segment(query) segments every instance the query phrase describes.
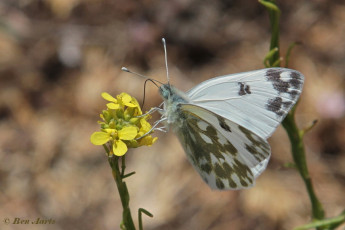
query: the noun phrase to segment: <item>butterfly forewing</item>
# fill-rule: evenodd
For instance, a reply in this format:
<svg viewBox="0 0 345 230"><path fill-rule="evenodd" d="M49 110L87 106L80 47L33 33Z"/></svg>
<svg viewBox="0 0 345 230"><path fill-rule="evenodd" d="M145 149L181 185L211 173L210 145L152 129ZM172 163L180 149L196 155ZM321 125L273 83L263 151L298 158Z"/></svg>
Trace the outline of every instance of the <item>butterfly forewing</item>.
<svg viewBox="0 0 345 230"><path fill-rule="evenodd" d="M297 71L283 68L270 68L213 78L198 85L186 93L194 104L200 106L232 121L244 127L265 139L269 137L297 101L303 86L303 75Z"/></svg>
<svg viewBox="0 0 345 230"><path fill-rule="evenodd" d="M251 187L254 183L255 179L266 167L270 154L270 149L267 142L243 127L236 124L202 108L192 105L182 105L181 109L184 121L184 125L175 130L190 162L209 186L215 189L238 189Z"/></svg>

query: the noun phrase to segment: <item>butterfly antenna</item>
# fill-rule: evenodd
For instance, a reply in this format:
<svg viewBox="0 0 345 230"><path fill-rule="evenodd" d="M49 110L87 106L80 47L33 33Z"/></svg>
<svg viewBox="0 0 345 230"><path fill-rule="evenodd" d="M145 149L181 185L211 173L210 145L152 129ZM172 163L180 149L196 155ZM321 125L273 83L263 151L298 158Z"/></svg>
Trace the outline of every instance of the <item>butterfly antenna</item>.
<svg viewBox="0 0 345 230"><path fill-rule="evenodd" d="M163 47L164 47L165 58L165 62L167 77L168 83L170 86L170 81L168 68L167 55L166 43L165 38L162 38Z"/></svg>
<svg viewBox="0 0 345 230"><path fill-rule="evenodd" d="M152 79L138 73L131 71L127 68L126 67L122 67L121 69L122 71L130 73L146 79L144 83L144 94L142 103L141 107L143 108L145 102L146 94L146 84L149 80L150 81L158 88L160 87L156 84L158 83L163 85L164 84L159 81L154 79Z"/></svg>
<svg viewBox="0 0 345 230"><path fill-rule="evenodd" d="M146 84L149 80L150 81L155 85L156 85L157 89L158 88L160 87L151 79L149 78L145 80L144 85L144 94L142 103L141 108L145 107L144 106L146 95Z"/></svg>
<svg viewBox="0 0 345 230"><path fill-rule="evenodd" d="M130 73L143 78L148 79L153 82L156 82L163 85L163 83L159 81L148 77L138 73L132 71L125 67L122 67L121 69L122 71ZM156 84L155 84L156 86L158 85Z"/></svg>

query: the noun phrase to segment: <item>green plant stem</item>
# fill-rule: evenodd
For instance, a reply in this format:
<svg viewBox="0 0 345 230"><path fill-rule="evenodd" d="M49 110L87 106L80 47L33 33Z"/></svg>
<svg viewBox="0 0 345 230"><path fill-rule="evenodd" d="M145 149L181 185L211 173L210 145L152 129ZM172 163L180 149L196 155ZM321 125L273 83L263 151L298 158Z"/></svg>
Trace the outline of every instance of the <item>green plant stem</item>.
<svg viewBox="0 0 345 230"><path fill-rule="evenodd" d="M122 221L120 225L120 229L125 230L135 230L135 226L132 218L131 213L129 206L129 202L130 198L126 183L122 180L136 173L132 172L125 175L125 171L126 165L125 156L121 156L121 172L119 165L119 156L114 156L109 147L105 143L103 146L106 152L108 157L108 161L112 170L112 174L117 186L121 201L123 209L122 217ZM143 230L142 216L142 212L143 213L150 217L154 217L148 210L141 208L138 210L139 228L141 230Z"/></svg>
<svg viewBox="0 0 345 230"><path fill-rule="evenodd" d="M280 61L279 38L279 27L280 15L280 11L276 4L275 5L275 0L270 0L272 1L266 0L259 0L260 3L265 6L268 11L269 15L270 22L271 28L271 34L270 51L276 48L278 48L278 50L268 59L270 66L275 66L275 63Z"/></svg>
<svg viewBox="0 0 345 230"><path fill-rule="evenodd" d="M312 215L314 219L320 220L324 219L324 211L322 205L316 195L314 191L311 179L308 171L303 140L303 136L304 132L299 130L295 122L294 115L295 108L293 108L291 112L287 115L282 124L286 131L288 135L290 140L293 158L297 168L305 184L312 206ZM259 2L267 8L269 15L272 33L271 38L270 48L270 52L274 49L278 48L278 51L268 58L268 61L271 67L272 66L280 61L279 46L279 29L280 11L274 0L259 0Z"/></svg>
<svg viewBox="0 0 345 230"><path fill-rule="evenodd" d="M129 202L130 198L126 184L123 180L123 178L119 168L119 157L115 156L113 156L108 158L109 163L112 169L112 174L117 186L121 201L123 209L122 220L122 222L126 230L135 230L135 226L132 218L131 213L129 206ZM124 173L124 169L122 168L123 169L122 173Z"/></svg>
<svg viewBox="0 0 345 230"><path fill-rule="evenodd" d="M345 211L343 211L340 215L332 218L321 220L315 221L311 223L295 228L294 230L307 230L313 228L321 227L324 226L329 228L327 229L333 229L345 222Z"/></svg>
<svg viewBox="0 0 345 230"><path fill-rule="evenodd" d="M142 208L139 208L138 211L139 228L139 230L143 230L142 216L142 212L143 213L152 218L153 216L150 212Z"/></svg>
<svg viewBox="0 0 345 230"><path fill-rule="evenodd" d="M308 171L305 153L305 150L303 142L303 135L301 131L297 127L294 117L294 110L287 115L282 124L286 131L289 137L291 145L292 151L293 159L296 165L296 167L300 174L305 184L312 206L312 215L314 219L320 220L324 218L324 211L321 203L317 197L314 191L311 179Z"/></svg>
<svg viewBox="0 0 345 230"><path fill-rule="evenodd" d="M285 66L287 69L289 62L292 50L296 45L300 45L302 43L298 42L294 42L290 44L287 51L285 58Z"/></svg>

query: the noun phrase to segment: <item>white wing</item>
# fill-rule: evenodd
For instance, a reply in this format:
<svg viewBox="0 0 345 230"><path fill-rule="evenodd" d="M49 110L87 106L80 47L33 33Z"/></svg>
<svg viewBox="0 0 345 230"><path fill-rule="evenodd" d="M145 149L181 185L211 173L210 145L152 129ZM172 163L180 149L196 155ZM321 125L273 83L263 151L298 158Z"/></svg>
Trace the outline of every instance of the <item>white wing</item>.
<svg viewBox="0 0 345 230"><path fill-rule="evenodd" d="M294 70L283 68L269 68L259 70L218 77L205 81L188 91L187 94L193 104L209 110L246 128L263 138L266 139L270 136L296 102L302 90L304 78L302 74Z"/></svg>
<svg viewBox="0 0 345 230"><path fill-rule="evenodd" d="M181 105L182 116L184 120L184 125L175 128L177 135L185 151L190 162L209 186L214 189L235 189L248 188L254 185L255 180L266 167L270 156L270 147L266 140L253 133L247 129L203 108L194 105L186 104Z"/></svg>

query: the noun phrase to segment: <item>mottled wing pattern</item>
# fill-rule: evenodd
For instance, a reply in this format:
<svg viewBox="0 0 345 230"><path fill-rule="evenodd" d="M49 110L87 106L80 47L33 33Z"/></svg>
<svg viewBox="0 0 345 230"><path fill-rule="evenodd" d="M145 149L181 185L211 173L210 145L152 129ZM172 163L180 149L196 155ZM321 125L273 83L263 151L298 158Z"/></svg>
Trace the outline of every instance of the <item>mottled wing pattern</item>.
<svg viewBox="0 0 345 230"><path fill-rule="evenodd" d="M194 105L185 104L181 106L181 115L184 121L182 126L175 130L190 162L209 186L214 189L237 189L248 188L254 185L255 178L265 169L270 156L270 147L266 141L243 127L223 118L220 116L207 110Z"/></svg>
<svg viewBox="0 0 345 230"><path fill-rule="evenodd" d="M232 121L248 129L265 139L269 137L297 101L303 86L304 76L299 72L294 70L283 68L269 68L259 70L218 77L205 81L188 91L187 94L193 104L200 106Z"/></svg>

